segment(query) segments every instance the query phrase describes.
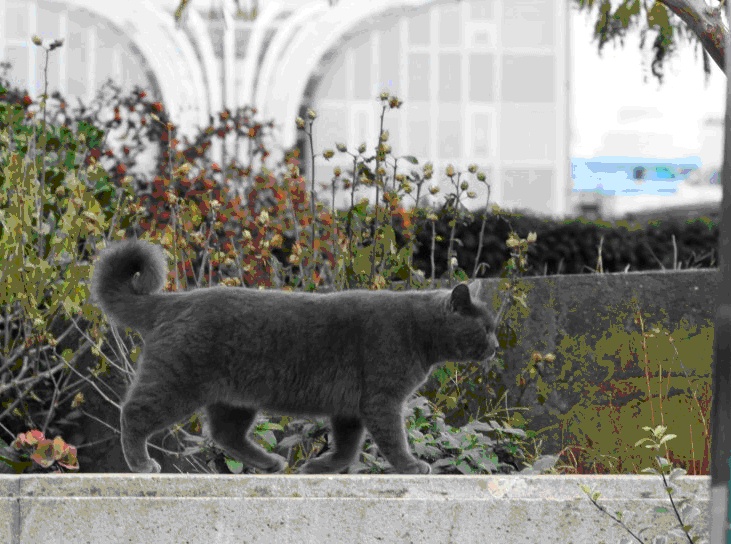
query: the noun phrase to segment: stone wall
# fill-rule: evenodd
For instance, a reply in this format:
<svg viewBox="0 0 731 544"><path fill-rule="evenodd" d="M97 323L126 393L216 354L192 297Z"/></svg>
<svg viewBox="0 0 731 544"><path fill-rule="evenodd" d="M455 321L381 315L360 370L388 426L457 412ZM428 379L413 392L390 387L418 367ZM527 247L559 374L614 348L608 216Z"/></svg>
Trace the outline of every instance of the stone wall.
<svg viewBox="0 0 731 544"><path fill-rule="evenodd" d="M719 276L715 269L648 273L606 274L525 278L528 288L527 309L515 311L500 332L505 367L491 385L507 394L507 404L526 406L527 428L539 431L546 452L556 452L568 447L589 448L605 456L604 465L610 464L612 456L627 450L638 451L636 461L645 467L651 452L634 449L634 443L647 434L641 427L663 424L679 438L669 443L672 460L697 461L698 468L708 460L704 447L710 401L711 365L713 354L713 325ZM534 351L555 354L554 362L542 361L532 378L526 371ZM498 280L483 280L488 292L497 299ZM526 384L518 385L522 371Z"/></svg>

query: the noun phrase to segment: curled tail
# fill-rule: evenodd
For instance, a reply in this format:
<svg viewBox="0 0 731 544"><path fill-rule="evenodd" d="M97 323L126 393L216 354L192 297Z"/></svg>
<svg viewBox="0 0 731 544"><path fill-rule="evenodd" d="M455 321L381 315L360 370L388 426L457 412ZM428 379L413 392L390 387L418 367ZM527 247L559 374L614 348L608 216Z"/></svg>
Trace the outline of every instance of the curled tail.
<svg viewBox="0 0 731 544"><path fill-rule="evenodd" d="M115 323L143 332L151 328L154 323L154 308L148 296L162 290L167 274L167 266L165 257L160 247L141 240L127 240L119 242L115 242L100 252L93 271L91 283L92 301Z"/></svg>

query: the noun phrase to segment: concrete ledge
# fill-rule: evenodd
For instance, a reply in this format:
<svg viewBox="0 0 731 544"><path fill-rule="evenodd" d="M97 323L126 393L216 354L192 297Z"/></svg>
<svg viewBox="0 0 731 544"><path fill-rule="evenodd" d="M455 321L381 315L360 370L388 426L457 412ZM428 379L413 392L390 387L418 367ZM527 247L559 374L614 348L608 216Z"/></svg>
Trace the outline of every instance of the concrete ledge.
<svg viewBox="0 0 731 544"><path fill-rule="evenodd" d="M613 513L619 510L630 513L626 523L635 531L646 524L654 527L644 535L648 540L677 526L660 478L652 476L456 476L340 475L336 476L274 475L237 476L225 475L189 475L69 474L0 476L0 541L10 543L108 543L115 542L198 543L371 543L569 543L616 544L626 533L615 523L598 511L578 486L583 483L602 493L599 502ZM674 498L689 497L702 514L692 522L700 536L708 536L710 479L706 477L683 477L678 479Z"/></svg>

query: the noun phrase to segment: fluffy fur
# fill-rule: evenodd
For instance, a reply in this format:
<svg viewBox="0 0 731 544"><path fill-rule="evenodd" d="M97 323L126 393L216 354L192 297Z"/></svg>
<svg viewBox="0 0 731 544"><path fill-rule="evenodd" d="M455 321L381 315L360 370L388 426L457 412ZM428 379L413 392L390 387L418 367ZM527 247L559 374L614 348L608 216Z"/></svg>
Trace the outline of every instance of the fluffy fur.
<svg viewBox="0 0 731 544"><path fill-rule="evenodd" d="M330 417L335 445L334 450L308 462L302 469L302 473L342 472L357 458L366 428L387 460L401 473L429 473L430 465L410 455L403 420L403 403L426 379L434 367L447 361L486 361L494 355L497 344L494 319L485 302L477 300L477 287L462 284L450 290L396 292L382 291L347 291L329 294L312 294L224 287L205 288L184 292L161 293L167 269L161 248L143 241L124 241L104 249L97 260L92 280L92 298L113 322L141 333L145 344L135 380L129 390L121 414L122 446L127 463L134 472L159 472L161 466L147 454L147 437L205 406L212 439L232 457L258 469L275 472L287 466L284 458L267 452L246 436L259 410L275 413Z"/></svg>

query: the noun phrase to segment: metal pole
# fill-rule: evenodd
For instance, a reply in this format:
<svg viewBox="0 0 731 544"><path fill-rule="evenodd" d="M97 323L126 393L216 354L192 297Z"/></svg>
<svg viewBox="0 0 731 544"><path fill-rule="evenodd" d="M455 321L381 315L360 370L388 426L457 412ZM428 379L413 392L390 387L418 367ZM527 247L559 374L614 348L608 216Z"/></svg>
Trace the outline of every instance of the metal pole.
<svg viewBox="0 0 731 544"><path fill-rule="evenodd" d="M718 303L714 332L714 356L712 373L711 442L711 544L731 543L731 533L728 528L731 517L729 497L731 462L731 70L729 62L726 68L727 80L727 93L724 126L724 152L722 174L723 192L719 233L719 253L720 279L717 299ZM731 17L731 1L727 6L727 12ZM729 50L728 39L725 48Z"/></svg>

